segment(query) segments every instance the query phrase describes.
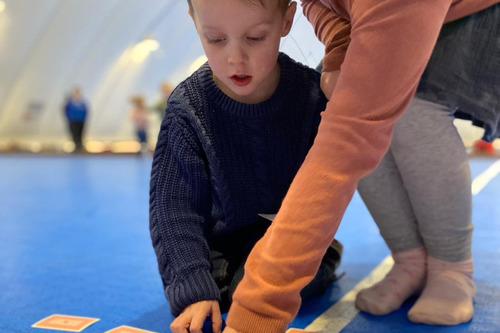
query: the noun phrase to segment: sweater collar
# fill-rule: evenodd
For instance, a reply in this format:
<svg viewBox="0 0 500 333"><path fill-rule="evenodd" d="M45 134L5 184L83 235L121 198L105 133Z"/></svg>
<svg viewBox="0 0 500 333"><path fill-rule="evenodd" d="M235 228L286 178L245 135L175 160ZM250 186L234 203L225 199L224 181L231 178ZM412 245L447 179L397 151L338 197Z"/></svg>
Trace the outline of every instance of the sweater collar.
<svg viewBox="0 0 500 333"><path fill-rule="evenodd" d="M209 100L213 101L222 111L237 117L250 118L259 118L273 115L278 110L282 109L286 93L293 81L293 75L292 71L293 67L290 66L291 60L286 54L280 52L278 59L281 68L280 79L277 89L271 97L262 102L254 104L248 104L239 102L227 96L215 83L211 69L207 62L200 68L198 72L200 82L204 89L207 95Z"/></svg>

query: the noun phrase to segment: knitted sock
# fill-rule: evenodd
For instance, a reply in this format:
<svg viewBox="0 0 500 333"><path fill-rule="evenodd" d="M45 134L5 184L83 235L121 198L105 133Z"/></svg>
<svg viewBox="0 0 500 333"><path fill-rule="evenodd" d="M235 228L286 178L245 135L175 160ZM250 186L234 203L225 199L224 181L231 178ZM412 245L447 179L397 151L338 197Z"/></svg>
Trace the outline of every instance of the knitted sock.
<svg viewBox="0 0 500 333"><path fill-rule="evenodd" d="M395 263L391 270L382 280L371 287L362 290L357 294L355 303L358 308L363 311L375 315L384 315L400 308L403 302L422 287L425 281L426 263L426 250L422 247L392 254Z"/></svg>
<svg viewBox="0 0 500 333"><path fill-rule="evenodd" d="M415 304L410 310L407 317L413 322L434 325L456 325L467 322L473 317L473 298L475 295L475 285L472 277L473 269L473 263L472 259L458 262L450 262L428 257L427 282L425 287L421 295Z"/></svg>

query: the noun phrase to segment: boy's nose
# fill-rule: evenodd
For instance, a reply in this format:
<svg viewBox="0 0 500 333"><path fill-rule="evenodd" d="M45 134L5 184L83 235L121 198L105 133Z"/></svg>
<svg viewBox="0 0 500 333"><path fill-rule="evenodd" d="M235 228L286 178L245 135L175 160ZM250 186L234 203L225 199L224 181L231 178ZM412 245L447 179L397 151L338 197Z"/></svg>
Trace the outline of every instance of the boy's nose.
<svg viewBox="0 0 500 333"><path fill-rule="evenodd" d="M228 62L232 64L238 64L243 63L247 60L247 56L242 46L236 43L234 43L234 44L230 46L229 51L228 58Z"/></svg>

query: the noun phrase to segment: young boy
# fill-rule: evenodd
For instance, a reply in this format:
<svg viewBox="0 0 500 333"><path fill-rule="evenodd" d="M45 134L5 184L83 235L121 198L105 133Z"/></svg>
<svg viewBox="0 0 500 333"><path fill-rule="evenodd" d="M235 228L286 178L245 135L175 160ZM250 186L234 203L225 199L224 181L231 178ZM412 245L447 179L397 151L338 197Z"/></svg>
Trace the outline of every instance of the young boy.
<svg viewBox="0 0 500 333"><path fill-rule="evenodd" d="M327 104L320 87L320 74L279 52L280 39L290 31L297 4L284 0L193 0L189 2L190 13L209 61L173 91L168 102L153 160L150 194L150 230L166 295L175 318L171 326L172 332L200 332L206 318L211 317L214 333L221 330L221 310L227 310L231 301L231 295L242 276L246 257L257 241L265 232L269 223L258 214L276 214L296 172L302 163L315 137L320 120L320 114ZM304 289L303 298L321 294L335 277L334 272L340 260L341 245L334 241L324 257L322 265L313 282Z"/></svg>

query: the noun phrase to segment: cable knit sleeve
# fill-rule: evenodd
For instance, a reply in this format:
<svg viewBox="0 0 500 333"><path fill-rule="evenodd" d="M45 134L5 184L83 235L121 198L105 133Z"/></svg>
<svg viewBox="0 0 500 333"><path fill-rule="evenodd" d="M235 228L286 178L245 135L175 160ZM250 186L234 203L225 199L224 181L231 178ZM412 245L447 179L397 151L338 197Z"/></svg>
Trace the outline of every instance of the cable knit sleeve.
<svg viewBox="0 0 500 333"><path fill-rule="evenodd" d="M325 54L323 60L323 71L334 71L339 69L344 59L345 55L350 39L350 33L351 27L349 23L346 19L342 18L319 1L302 0L301 4L303 9L304 14L312 25L316 35L320 41L325 45Z"/></svg>
<svg viewBox="0 0 500 333"><path fill-rule="evenodd" d="M325 111L314 143L305 160L293 181L277 215L264 237L257 243L246 262L245 275L233 297L233 303L227 318L227 325L241 332L282 333L298 311L301 302L299 292L313 277L328 246L331 242L346 208L354 193L358 180L375 168L387 150L390 142L394 123L403 112L414 94L420 77L427 63L452 0L330 0L336 3L349 3L351 22L351 38L335 89Z"/></svg>
<svg viewBox="0 0 500 333"><path fill-rule="evenodd" d="M196 141L196 133L183 118L171 112L167 109L167 113L163 122L153 160L150 187L150 229L153 245L157 256L159 269L165 289L165 293L170 303L172 313L176 316L188 305L203 300L220 299L218 288L210 273L209 250L204 234L204 227L210 213L211 206L209 177L206 164L200 143Z"/></svg>

